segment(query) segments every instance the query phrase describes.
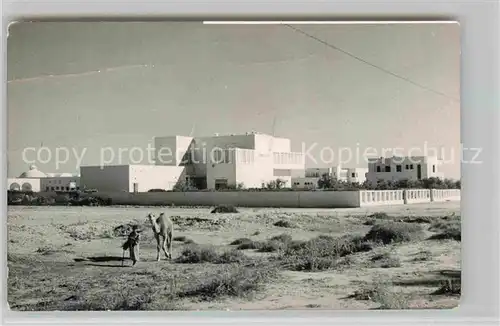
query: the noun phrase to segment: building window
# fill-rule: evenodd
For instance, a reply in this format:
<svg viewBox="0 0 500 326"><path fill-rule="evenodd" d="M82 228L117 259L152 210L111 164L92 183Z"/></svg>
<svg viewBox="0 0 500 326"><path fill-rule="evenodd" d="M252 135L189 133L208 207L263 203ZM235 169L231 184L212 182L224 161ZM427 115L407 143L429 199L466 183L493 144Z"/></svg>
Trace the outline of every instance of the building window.
<svg viewBox="0 0 500 326"><path fill-rule="evenodd" d="M437 172L435 170L435 165L433 165L433 173Z"/></svg>
<svg viewBox="0 0 500 326"><path fill-rule="evenodd" d="M47 191L51 190L50 189L47 185L46 190Z"/></svg>
<svg viewBox="0 0 500 326"><path fill-rule="evenodd" d="M356 173L352 173L352 178L355 178L356 177Z"/></svg>
<svg viewBox="0 0 500 326"><path fill-rule="evenodd" d="M69 191L69 187L67 185L66 190L67 191Z"/></svg>
<svg viewBox="0 0 500 326"><path fill-rule="evenodd" d="M410 169L413 170L413 164L410 164Z"/></svg>
<svg viewBox="0 0 500 326"><path fill-rule="evenodd" d="M401 165L397 165L396 168L396 172L402 172L402 166Z"/></svg>
<svg viewBox="0 0 500 326"><path fill-rule="evenodd" d="M391 172L391 167L389 166L385 166L385 172Z"/></svg>
<svg viewBox="0 0 500 326"><path fill-rule="evenodd" d="M51 187L51 191L54 191L54 187Z"/></svg>
<svg viewBox="0 0 500 326"><path fill-rule="evenodd" d="M376 167L376 172L381 172L381 167L379 166Z"/></svg>
<svg viewBox="0 0 500 326"><path fill-rule="evenodd" d="M221 149L219 149L213 152L213 154L214 162L212 163L222 163L222 154L223 154Z"/></svg>
<svg viewBox="0 0 500 326"><path fill-rule="evenodd" d="M406 170L409 170L409 166L408 163L405 167Z"/></svg>

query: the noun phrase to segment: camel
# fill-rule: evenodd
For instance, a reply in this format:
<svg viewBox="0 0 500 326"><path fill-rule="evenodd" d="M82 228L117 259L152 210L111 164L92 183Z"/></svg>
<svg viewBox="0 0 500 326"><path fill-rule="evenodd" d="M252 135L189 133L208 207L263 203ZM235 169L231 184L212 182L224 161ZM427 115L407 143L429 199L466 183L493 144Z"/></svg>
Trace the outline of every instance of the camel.
<svg viewBox="0 0 500 326"><path fill-rule="evenodd" d="M151 221L153 231L157 244L157 261L160 261L160 250L162 249L165 254L166 259L172 260L172 251L173 229L173 222L162 212L157 219L154 213L150 213L148 216L150 223ZM166 246L168 246L168 252L166 247Z"/></svg>

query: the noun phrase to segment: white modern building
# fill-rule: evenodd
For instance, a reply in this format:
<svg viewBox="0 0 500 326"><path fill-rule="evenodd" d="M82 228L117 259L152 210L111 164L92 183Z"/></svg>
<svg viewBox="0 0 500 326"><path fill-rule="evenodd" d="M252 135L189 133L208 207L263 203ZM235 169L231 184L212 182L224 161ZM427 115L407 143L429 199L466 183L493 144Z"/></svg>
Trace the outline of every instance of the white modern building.
<svg viewBox="0 0 500 326"><path fill-rule="evenodd" d="M352 183L361 183L365 182L366 178L367 168L344 168L340 166L335 167L321 168L306 168L305 170L304 177L296 177L292 178L292 188L301 189L314 189L318 187L318 182L323 175L327 175L335 180Z"/></svg>
<svg viewBox="0 0 500 326"><path fill-rule="evenodd" d="M171 190L182 179L184 168L177 166L134 165L111 165L107 166L83 166L80 168L81 174L81 184L83 189L96 189L100 192L146 192L152 189L156 189Z"/></svg>
<svg viewBox="0 0 500 326"><path fill-rule="evenodd" d="M432 177L443 178L444 176L442 172L439 172L439 168L441 161L437 157L431 156L394 157L387 158L377 158L369 159L368 166L367 180L370 182L375 183L380 180L387 181L412 180L419 180Z"/></svg>
<svg viewBox="0 0 500 326"><path fill-rule="evenodd" d="M88 166L81 167L81 183L84 188L94 188L100 191L114 191L143 192L152 189L172 190L175 185L188 184L199 189L213 189L242 186L246 188L259 188L264 187L270 182L280 179L285 181L285 186L291 187L291 178L293 170L305 170L305 161L303 153L291 151L291 143L289 139L258 133L246 133L246 134L203 137L169 136L154 138L155 153L154 157L155 165Z"/></svg>
<svg viewBox="0 0 500 326"><path fill-rule="evenodd" d="M59 174L55 173L45 173L39 170L35 165L31 165L28 171L23 172L18 178L8 178L7 183L8 183L7 187L9 190L26 191L32 191L36 192L45 191L71 191L80 189L80 175L73 175L69 173L63 173Z"/></svg>

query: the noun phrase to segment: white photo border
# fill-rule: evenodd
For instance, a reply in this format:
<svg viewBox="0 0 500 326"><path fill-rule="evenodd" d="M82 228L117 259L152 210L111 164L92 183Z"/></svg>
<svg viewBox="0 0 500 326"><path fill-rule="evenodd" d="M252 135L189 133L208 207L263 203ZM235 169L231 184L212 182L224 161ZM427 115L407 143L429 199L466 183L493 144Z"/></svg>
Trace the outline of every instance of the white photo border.
<svg viewBox="0 0 500 326"><path fill-rule="evenodd" d="M403 0L281 1L277 0L257 1L196 1L110 0L102 1L94 0L64 1L60 0L20 1L3 1L2 24L2 72L3 76L1 142L2 146L1 177L5 186L7 178L7 161L6 40L9 23L14 21L50 19L79 20L216 20L222 19L233 20L363 20L377 21L428 20L455 20L460 23L462 39L461 78L461 141L465 147L482 147L484 163L480 165L462 164L461 169L462 178L461 205L463 229L462 257L462 297L460 307L450 310L369 311L317 311L171 312L43 312L24 313L9 311L7 303L7 200L5 194L0 201L3 219L2 256L2 324L30 325L35 324L118 324L122 325L142 323L153 324L225 324L240 325L258 323L277 325L314 324L356 325L445 324L497 324L499 320L499 219L499 180L498 165L500 119L499 100L499 4L496 0L465 1L435 0L431 1Z"/></svg>

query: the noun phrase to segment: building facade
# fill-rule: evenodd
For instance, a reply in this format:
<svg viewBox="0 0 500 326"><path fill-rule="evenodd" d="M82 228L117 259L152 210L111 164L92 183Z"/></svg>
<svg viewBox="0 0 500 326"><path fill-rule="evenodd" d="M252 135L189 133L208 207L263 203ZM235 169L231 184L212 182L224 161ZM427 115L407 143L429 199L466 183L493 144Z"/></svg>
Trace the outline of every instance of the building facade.
<svg viewBox="0 0 500 326"><path fill-rule="evenodd" d="M216 135L209 137L191 137L179 136L155 137L155 159L156 165L181 166L185 168L184 172L187 180L191 181L199 188L215 189L227 187L236 187L240 185L246 188L260 188L277 179L283 180L286 186L290 187L293 170L302 170L306 167L303 153L291 151L291 143L289 139L258 133L247 133L238 135Z"/></svg>
<svg viewBox="0 0 500 326"><path fill-rule="evenodd" d="M67 173L58 174L56 173L45 173L41 171L33 164L29 169L30 170L24 172L17 178L8 178L7 182L8 182L7 188L12 191L32 191L36 192L45 191L60 191L64 192L68 191L72 191L80 189L80 176Z"/></svg>
<svg viewBox="0 0 500 326"><path fill-rule="evenodd" d="M368 166L367 181L374 183L380 181L420 180L432 177L442 178L444 177L443 173L438 170L441 162L437 157L419 156L414 156L412 157L401 157L377 158L369 159Z"/></svg>
<svg viewBox="0 0 500 326"><path fill-rule="evenodd" d="M292 188L301 189L314 189L318 188L318 182L325 174L331 178L342 182L357 183L361 183L365 182L366 178L366 173L368 172L368 168L344 168L340 166L334 166L336 167L320 168L306 168L303 178L302 176L292 178Z"/></svg>
<svg viewBox="0 0 500 326"><path fill-rule="evenodd" d="M81 184L84 189L96 189L100 192L145 192L154 189L172 190L180 181L182 177L183 168L179 167L147 165L112 165L108 166L83 166L80 168L81 172Z"/></svg>
<svg viewBox="0 0 500 326"><path fill-rule="evenodd" d="M285 187L291 187L291 179L293 171L304 170L305 161L303 153L291 152L291 140L258 133L249 133L241 135L231 135L204 137L171 136L154 138L154 165L85 166L81 167L81 181L82 187L96 189L100 191L114 191L143 192L153 189L171 190L177 185L187 185L200 189L215 189L231 187L258 188L266 187L268 183L280 179L285 182Z"/></svg>

